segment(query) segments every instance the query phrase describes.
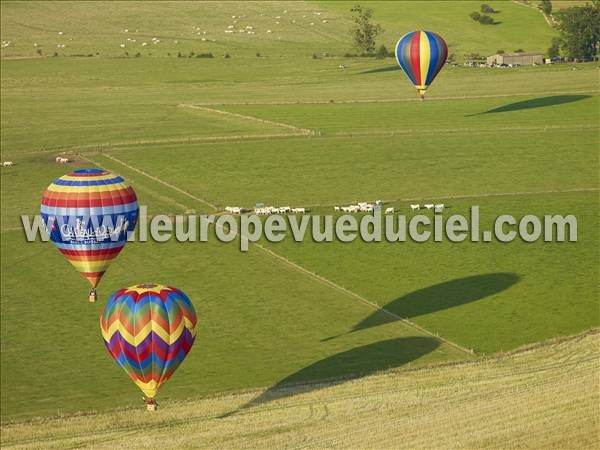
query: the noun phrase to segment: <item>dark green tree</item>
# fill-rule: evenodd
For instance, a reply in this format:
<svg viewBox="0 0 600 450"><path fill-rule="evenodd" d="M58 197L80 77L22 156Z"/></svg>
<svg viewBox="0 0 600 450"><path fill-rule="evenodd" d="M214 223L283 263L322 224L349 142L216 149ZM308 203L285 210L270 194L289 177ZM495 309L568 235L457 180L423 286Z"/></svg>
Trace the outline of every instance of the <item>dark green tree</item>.
<svg viewBox="0 0 600 450"><path fill-rule="evenodd" d="M355 24L351 30L351 33L356 47L364 52L364 53L371 54L375 51L376 38L383 30L380 25L371 23L371 21L373 14L373 10L369 8L364 8L359 5L355 5L350 11L355 14L354 19Z"/></svg>
<svg viewBox="0 0 600 450"><path fill-rule="evenodd" d="M541 0L539 4L539 7L546 15L550 15L552 12L552 4L551 0Z"/></svg>
<svg viewBox="0 0 600 450"><path fill-rule="evenodd" d="M476 12L472 12L469 16L472 20L476 21L480 21L481 15L480 13L475 11Z"/></svg>
<svg viewBox="0 0 600 450"><path fill-rule="evenodd" d="M578 60L592 60L598 52L598 48L600 41L600 0L594 0L589 4L582 6L575 6L568 8L556 13L555 16L559 22L559 29L561 32L561 44L560 46L566 55Z"/></svg>
<svg viewBox="0 0 600 450"><path fill-rule="evenodd" d="M551 46L547 49L547 56L550 58L554 58L559 56L560 54L560 49L562 42L562 40L558 37L554 37L551 42Z"/></svg>

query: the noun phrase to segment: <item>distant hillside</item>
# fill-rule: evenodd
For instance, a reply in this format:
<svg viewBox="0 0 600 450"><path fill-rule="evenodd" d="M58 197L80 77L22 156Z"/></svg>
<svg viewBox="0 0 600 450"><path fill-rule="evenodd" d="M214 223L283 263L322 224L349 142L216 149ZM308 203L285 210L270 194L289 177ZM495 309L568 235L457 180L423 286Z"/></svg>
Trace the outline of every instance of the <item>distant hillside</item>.
<svg viewBox="0 0 600 450"><path fill-rule="evenodd" d="M9 424L2 427L2 448L41 448L90 447L97 448L178 448L201 447L205 448L240 447L283 448L314 447L367 448L414 447L437 448L480 447L589 448L598 447L599 401L597 384L600 365L598 354L600 334L593 332L488 360L411 370L398 370L346 382L308 385L212 398L194 402L164 404L158 412L146 412L141 404L137 410L123 410L110 413Z"/></svg>
<svg viewBox="0 0 600 450"><path fill-rule="evenodd" d="M209 53L221 58L227 53L235 57L277 56L290 57L327 53L339 56L353 50L349 30L352 24L350 9L355 2L291 2L287 3L221 2L112 2L92 8L85 2L7 2L2 2L1 38L2 42L1 57L25 57L78 55L83 56L169 56ZM430 29L443 35L458 58L467 53L489 54L501 49L508 51L519 49L544 51L555 33L546 23L542 15L534 9L511 2L488 2L498 13L492 15L498 24L486 26L472 20L468 14L479 9L482 2L444 2L370 2L369 6L375 10L374 21L381 23L385 31L379 40L391 49L402 34L415 29Z"/></svg>

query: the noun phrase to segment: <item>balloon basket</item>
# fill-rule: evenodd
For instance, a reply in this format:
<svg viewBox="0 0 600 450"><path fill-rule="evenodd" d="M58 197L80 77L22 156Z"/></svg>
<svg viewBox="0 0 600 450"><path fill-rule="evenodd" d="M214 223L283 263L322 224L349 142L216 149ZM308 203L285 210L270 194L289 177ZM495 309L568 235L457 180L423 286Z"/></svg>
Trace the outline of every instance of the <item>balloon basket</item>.
<svg viewBox="0 0 600 450"><path fill-rule="evenodd" d="M152 399L145 399L144 402L148 411L156 411L158 407L156 400Z"/></svg>
<svg viewBox="0 0 600 450"><path fill-rule="evenodd" d="M97 298L97 294L95 290L96 289L92 289L89 294L88 299L90 303L92 303L96 302Z"/></svg>

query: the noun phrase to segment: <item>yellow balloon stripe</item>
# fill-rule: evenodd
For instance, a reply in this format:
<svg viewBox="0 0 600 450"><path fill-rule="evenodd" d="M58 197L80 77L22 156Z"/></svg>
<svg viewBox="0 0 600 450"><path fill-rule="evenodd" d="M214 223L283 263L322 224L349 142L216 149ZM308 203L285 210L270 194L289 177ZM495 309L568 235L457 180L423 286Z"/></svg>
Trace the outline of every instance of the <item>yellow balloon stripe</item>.
<svg viewBox="0 0 600 450"><path fill-rule="evenodd" d="M129 187L126 183L117 183L112 185L82 186L67 186L52 184L47 188L47 191L65 193L81 193L115 191L125 189Z"/></svg>
<svg viewBox="0 0 600 450"><path fill-rule="evenodd" d="M91 176L87 176L75 175L76 176L67 175L60 177L61 180L68 181L97 181L113 179L119 176L112 173L104 175Z"/></svg>
<svg viewBox="0 0 600 450"><path fill-rule="evenodd" d="M115 332L119 331L124 340L135 347L144 340L152 331L158 335L165 343L170 344L174 343L183 333L186 328L186 323L190 324L184 319L177 328L170 333L163 328L154 321L150 320L144 327L137 331L135 335L129 333L125 327L121 327L120 321L116 320L109 326L108 330L102 329L103 338L109 343ZM195 336L195 328L193 331L188 324L188 328Z"/></svg>
<svg viewBox="0 0 600 450"><path fill-rule="evenodd" d="M134 380L134 382L144 394L145 396L150 398L154 398L157 394L160 384L153 380L149 381L150 382L145 383L139 380Z"/></svg>
<svg viewBox="0 0 600 450"><path fill-rule="evenodd" d="M166 286L158 284L150 284L146 285L142 284L141 285L137 285L126 289L125 293L127 294L131 292L135 292L139 294L146 292L152 292L158 294L163 290L169 289Z"/></svg>
<svg viewBox="0 0 600 450"><path fill-rule="evenodd" d="M77 271L82 272L98 272L106 270L116 255L108 259L96 261L83 261L69 260L70 263L75 267Z"/></svg>
<svg viewBox="0 0 600 450"><path fill-rule="evenodd" d="M420 63L421 83L420 87L427 88L426 82L430 61L430 47L429 40L425 32L421 31L420 34Z"/></svg>

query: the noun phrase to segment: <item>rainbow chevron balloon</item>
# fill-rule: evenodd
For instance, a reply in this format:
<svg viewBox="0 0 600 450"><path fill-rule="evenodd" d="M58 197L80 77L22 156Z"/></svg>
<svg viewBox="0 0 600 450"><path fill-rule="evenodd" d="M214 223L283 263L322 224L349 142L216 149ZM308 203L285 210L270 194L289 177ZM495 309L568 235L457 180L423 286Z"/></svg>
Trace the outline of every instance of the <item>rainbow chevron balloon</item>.
<svg viewBox="0 0 600 450"><path fill-rule="evenodd" d="M100 325L105 346L110 354L148 398L154 398L162 385L167 382L188 354L195 340L197 320L196 312L193 305L185 294L177 288L154 284L141 284L116 291L108 300L100 320Z"/></svg>
<svg viewBox="0 0 600 450"><path fill-rule="evenodd" d="M127 242L128 232L135 228L138 218L138 203L134 190L125 183L122 177L100 169L79 169L57 179L44 192L41 203L41 214L52 242L81 275L88 280L92 288L96 287L105 272Z"/></svg>
<svg viewBox="0 0 600 450"><path fill-rule="evenodd" d="M448 55L448 48L443 38L435 33L428 31L413 31L403 36L398 42L396 46L396 58L398 63L409 79L415 86L422 98L427 89L444 65Z"/></svg>

